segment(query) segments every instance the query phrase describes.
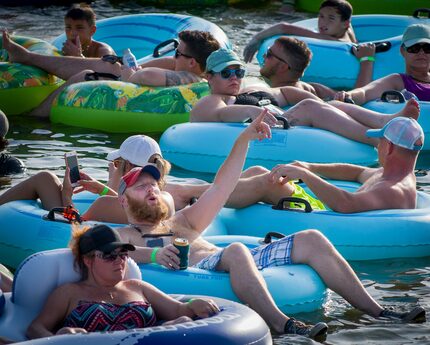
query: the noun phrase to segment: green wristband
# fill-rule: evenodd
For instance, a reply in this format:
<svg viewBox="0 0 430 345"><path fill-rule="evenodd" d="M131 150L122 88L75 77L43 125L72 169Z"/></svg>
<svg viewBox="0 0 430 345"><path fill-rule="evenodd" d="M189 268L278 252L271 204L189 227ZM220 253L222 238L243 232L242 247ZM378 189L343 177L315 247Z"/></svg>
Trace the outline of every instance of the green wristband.
<svg viewBox="0 0 430 345"><path fill-rule="evenodd" d="M99 194L100 196L104 196L104 195L108 194L109 190L110 189L106 186L104 186L104 188Z"/></svg>
<svg viewBox="0 0 430 345"><path fill-rule="evenodd" d="M153 263L157 263L156 260L156 255L158 251L160 248L161 247L157 247L155 248L154 248L151 254L151 262Z"/></svg>
<svg viewBox="0 0 430 345"><path fill-rule="evenodd" d="M366 61L370 61L374 62L375 61L375 57L371 56L364 56L366 57L362 57L359 59L360 63Z"/></svg>
<svg viewBox="0 0 430 345"><path fill-rule="evenodd" d="M194 300L192 297L191 299L187 301L187 304L191 304Z"/></svg>

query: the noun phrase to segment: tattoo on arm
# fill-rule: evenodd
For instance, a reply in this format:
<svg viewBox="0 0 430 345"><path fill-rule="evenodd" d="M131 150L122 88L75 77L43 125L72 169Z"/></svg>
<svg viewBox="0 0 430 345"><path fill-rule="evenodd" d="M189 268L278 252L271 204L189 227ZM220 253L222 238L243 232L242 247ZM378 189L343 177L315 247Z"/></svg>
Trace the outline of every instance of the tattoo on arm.
<svg viewBox="0 0 430 345"><path fill-rule="evenodd" d="M166 71L166 86L173 86L187 84L197 82L201 80L201 78L193 73L186 71Z"/></svg>

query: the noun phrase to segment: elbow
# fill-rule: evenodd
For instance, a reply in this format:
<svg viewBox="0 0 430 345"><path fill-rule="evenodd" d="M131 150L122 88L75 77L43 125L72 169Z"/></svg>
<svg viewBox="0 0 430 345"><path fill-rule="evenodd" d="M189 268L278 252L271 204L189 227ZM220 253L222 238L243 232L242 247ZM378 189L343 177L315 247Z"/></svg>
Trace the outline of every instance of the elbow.
<svg viewBox="0 0 430 345"><path fill-rule="evenodd" d="M334 211L340 213L346 214L356 212L356 208L350 195L346 194L343 195L335 198L335 199L331 206L328 202L327 205Z"/></svg>

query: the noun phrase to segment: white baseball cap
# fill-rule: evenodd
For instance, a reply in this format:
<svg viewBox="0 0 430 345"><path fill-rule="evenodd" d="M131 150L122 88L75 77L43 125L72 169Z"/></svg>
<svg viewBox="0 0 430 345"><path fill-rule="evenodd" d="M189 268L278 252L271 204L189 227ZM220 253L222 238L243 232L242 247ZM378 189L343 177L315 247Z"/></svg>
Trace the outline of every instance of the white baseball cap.
<svg viewBox="0 0 430 345"><path fill-rule="evenodd" d="M112 151L107 155L107 159L111 161L120 158L124 159L137 166L145 166L148 162L150 158L153 154L158 154L162 156L160 148L158 144L155 140L148 136L144 135L134 135L126 139L121 145L119 149Z"/></svg>
<svg viewBox="0 0 430 345"><path fill-rule="evenodd" d="M367 130L366 134L369 137L379 138L384 137L395 145L411 150L417 151L421 150L424 142L424 133L421 127L415 119L404 117L396 117L388 122L383 128L377 129ZM421 140L421 145L416 145L417 140Z"/></svg>

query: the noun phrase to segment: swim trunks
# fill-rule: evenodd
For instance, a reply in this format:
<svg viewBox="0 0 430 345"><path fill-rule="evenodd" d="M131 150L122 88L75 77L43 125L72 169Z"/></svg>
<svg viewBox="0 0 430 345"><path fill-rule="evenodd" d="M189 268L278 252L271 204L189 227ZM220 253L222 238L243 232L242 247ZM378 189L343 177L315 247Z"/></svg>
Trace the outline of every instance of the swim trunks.
<svg viewBox="0 0 430 345"><path fill-rule="evenodd" d="M258 269L260 270L267 267L287 265L292 264L291 256L292 248L293 248L294 234L282 238L276 241L250 249L250 252ZM204 258L199 262L192 267L208 270L216 270L217 265L221 259L224 249L221 250Z"/></svg>

